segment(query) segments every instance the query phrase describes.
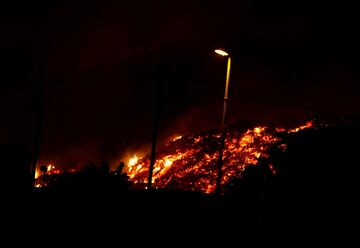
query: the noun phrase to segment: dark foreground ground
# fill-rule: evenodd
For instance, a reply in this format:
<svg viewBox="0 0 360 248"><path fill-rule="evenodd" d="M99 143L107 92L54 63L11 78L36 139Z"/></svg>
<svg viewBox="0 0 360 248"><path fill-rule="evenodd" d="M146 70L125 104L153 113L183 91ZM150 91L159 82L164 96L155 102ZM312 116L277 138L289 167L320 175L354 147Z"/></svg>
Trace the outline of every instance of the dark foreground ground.
<svg viewBox="0 0 360 248"><path fill-rule="evenodd" d="M26 233L38 242L43 239L50 239L50 243L66 240L72 236L90 244L94 239L103 242L114 241L122 245L129 241L131 245L143 243L160 244L168 246L183 243L190 247L194 238L204 244L219 241L223 244L233 242L238 246L245 241L278 244L283 242L291 247L301 242L309 246L314 245L315 239L320 245L331 244L335 240L343 246L349 243L354 244L358 243L359 209L359 173L359 130L357 125L344 128L328 129L320 131L312 130L289 138L287 152L279 156L275 155L271 160L281 170L270 182L259 181L256 170L255 176L242 191L244 184L235 185L235 190L222 196L218 196L187 192L161 191L152 192L108 190L53 192L35 192L28 194L5 194L1 199L3 222L6 231L17 235L13 242L20 242ZM171 243L165 240L171 238Z"/></svg>
<svg viewBox="0 0 360 248"><path fill-rule="evenodd" d="M164 240L169 238L176 243L198 241L205 244L219 241L224 244L234 242L238 244L243 242L275 244L289 241L297 243L302 242L306 243L315 241L329 243L332 239L340 240L343 244L352 243L357 239L358 221L358 204L354 198L350 199L346 196L341 199L326 199L322 196L308 201L301 201L291 198L275 201L253 201L247 202L235 195L218 197L184 193L158 193L138 192L137 193L115 194L67 195L61 194L35 194L30 198L16 199L4 204L10 207L1 209L6 219L3 223L10 232L20 237L29 235L37 240L42 237L49 242L65 241L74 238L86 244L98 241L123 243L128 242L139 244L148 242L168 244ZM17 244L22 239L14 239Z"/></svg>

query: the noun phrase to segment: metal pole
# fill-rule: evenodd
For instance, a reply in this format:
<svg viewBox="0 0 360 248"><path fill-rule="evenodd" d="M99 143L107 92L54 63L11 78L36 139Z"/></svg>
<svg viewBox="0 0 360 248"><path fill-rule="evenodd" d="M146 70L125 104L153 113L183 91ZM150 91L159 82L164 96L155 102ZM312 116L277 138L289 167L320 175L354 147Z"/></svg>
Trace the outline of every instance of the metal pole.
<svg viewBox="0 0 360 248"><path fill-rule="evenodd" d="M151 190L152 188L152 181L153 171L156 159L156 145L157 141L158 125L158 121L159 115L158 111L160 111L157 109L158 107L156 103L155 110L154 123L152 135L152 139L151 154L149 170L148 181L148 189ZM155 101L157 102L158 100L156 99Z"/></svg>
<svg viewBox="0 0 360 248"><path fill-rule="evenodd" d="M158 79L155 84L154 87L155 92L154 93L154 119L153 123L152 140L151 153L149 169L148 182L147 184L148 190L152 190L153 172L154 167L156 160L156 151L157 139L159 127L159 121L161 109L161 100L162 92L161 94L162 86L162 79Z"/></svg>
<svg viewBox="0 0 360 248"><path fill-rule="evenodd" d="M226 127L227 116L228 94L229 81L230 77L231 58L229 55L228 59L227 68L226 81L224 98L223 113L222 122L221 133L221 137L219 153L218 164L218 171L216 183L216 193L219 194L221 193L221 184L222 174L223 154L223 150L225 145L226 135L226 131L225 127Z"/></svg>

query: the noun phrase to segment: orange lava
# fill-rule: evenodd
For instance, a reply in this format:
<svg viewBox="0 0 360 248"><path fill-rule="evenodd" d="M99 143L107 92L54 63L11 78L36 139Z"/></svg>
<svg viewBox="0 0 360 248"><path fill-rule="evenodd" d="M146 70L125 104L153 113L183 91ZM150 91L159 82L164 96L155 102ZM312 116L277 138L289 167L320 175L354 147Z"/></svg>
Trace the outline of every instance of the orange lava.
<svg viewBox="0 0 360 248"><path fill-rule="evenodd" d="M220 142L220 131L213 131L187 136L178 136L164 146L165 148L157 153L157 157L153 171L153 186L157 188L173 188L210 193L214 193L217 173L218 154ZM275 135L279 132L284 132L293 133L313 126L313 122L307 122L305 125L292 129L287 130L282 128L273 131L263 126L258 126L243 132L234 129L227 131L223 157L222 176L222 184L229 182L232 178L239 177L248 166L255 166L258 162L260 158L267 158L269 149L271 147L281 139ZM131 181L137 184L146 184L148 179L150 158L149 160L149 155L141 159L135 155L127 163L126 171ZM277 174L272 165L268 165L273 174Z"/></svg>

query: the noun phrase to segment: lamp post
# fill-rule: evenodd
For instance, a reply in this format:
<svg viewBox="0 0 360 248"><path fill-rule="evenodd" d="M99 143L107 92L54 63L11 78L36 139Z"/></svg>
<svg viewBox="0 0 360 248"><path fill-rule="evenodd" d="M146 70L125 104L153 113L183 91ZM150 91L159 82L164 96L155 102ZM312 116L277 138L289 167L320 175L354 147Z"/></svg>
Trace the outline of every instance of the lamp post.
<svg viewBox="0 0 360 248"><path fill-rule="evenodd" d="M223 155L223 151L225 143L226 137L226 132L225 128L226 126L227 116L228 94L229 81L230 77L231 58L229 54L225 51L218 49L214 52L222 56L227 57L228 57L227 68L226 78L225 91L224 97L223 114L222 118L221 135L220 147L219 151L218 164L218 170L216 184L216 194L220 194L221 192L221 183L222 173Z"/></svg>

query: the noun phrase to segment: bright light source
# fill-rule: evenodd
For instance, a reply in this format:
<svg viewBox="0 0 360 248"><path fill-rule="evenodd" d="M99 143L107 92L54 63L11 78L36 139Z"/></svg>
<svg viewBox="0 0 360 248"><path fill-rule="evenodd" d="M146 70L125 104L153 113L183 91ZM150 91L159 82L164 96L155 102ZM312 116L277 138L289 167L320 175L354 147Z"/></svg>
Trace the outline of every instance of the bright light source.
<svg viewBox="0 0 360 248"><path fill-rule="evenodd" d="M220 49L216 49L215 52L220 55L223 56L228 56L230 55L226 52Z"/></svg>

